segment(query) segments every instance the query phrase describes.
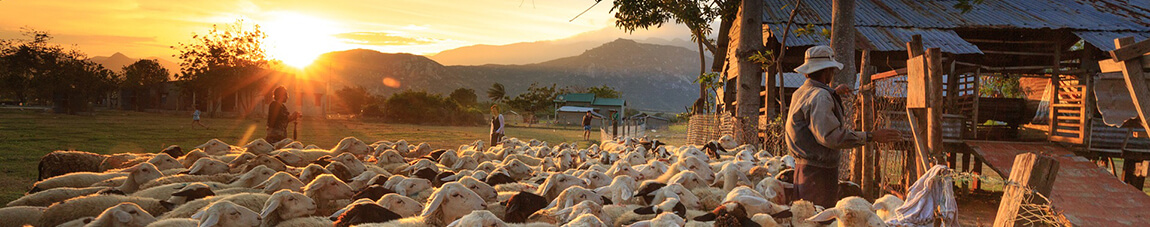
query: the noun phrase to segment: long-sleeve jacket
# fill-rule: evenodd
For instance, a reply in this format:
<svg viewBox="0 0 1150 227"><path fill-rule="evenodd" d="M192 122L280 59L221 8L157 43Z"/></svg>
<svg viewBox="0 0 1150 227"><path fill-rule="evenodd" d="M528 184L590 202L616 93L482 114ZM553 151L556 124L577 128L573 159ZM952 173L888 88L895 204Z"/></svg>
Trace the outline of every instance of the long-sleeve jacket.
<svg viewBox="0 0 1150 227"><path fill-rule="evenodd" d="M830 168L837 168L840 160L840 150L864 145L868 137L866 133L847 129L843 123L843 110L839 96L827 85L821 82L809 79L793 93L785 129L785 142L791 153L796 158L796 162L804 162L808 165Z"/></svg>

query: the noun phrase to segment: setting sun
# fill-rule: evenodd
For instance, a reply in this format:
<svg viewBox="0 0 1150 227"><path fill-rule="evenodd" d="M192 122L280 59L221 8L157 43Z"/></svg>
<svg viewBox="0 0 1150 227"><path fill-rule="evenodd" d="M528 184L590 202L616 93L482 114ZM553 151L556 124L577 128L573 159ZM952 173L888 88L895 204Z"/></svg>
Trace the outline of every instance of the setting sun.
<svg viewBox="0 0 1150 227"><path fill-rule="evenodd" d="M266 43L267 52L271 58L280 60L288 65L299 68L303 68L311 64L321 54L338 49L341 42L333 35L341 32L339 24L325 19L293 12L284 12L280 13L273 13L269 20L259 22L261 28L268 36Z"/></svg>

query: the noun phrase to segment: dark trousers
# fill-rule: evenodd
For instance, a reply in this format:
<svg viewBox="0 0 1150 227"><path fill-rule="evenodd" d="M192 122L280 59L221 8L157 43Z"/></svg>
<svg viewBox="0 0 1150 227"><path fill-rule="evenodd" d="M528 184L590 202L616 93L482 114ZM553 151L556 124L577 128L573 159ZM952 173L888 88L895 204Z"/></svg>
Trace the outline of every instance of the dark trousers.
<svg viewBox="0 0 1150 227"><path fill-rule="evenodd" d="M839 197L838 184L839 172L837 168L829 168L807 165L804 163L796 163L794 183L796 198L809 201L816 205L819 205L827 208L834 207Z"/></svg>
<svg viewBox="0 0 1150 227"><path fill-rule="evenodd" d="M490 146L493 146L497 144L502 140L503 134L501 133L491 133L490 136L491 141Z"/></svg>

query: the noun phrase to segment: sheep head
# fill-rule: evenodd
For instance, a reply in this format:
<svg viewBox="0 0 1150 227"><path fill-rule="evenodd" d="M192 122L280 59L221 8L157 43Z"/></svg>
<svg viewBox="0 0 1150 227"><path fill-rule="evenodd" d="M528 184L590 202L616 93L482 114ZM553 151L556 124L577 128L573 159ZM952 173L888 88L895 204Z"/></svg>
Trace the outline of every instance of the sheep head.
<svg viewBox="0 0 1150 227"><path fill-rule="evenodd" d="M380 198L376 203L398 214L403 217L410 217L418 215L424 208L422 203L420 203L409 197L393 193L391 194L387 194Z"/></svg>
<svg viewBox="0 0 1150 227"><path fill-rule="evenodd" d="M332 161L341 163L348 167L352 174L353 175L358 175L365 171L366 171L366 167L363 162L356 158L356 156L350 153L344 153L339 155L332 159Z"/></svg>
<svg viewBox="0 0 1150 227"><path fill-rule="evenodd" d="M584 179L588 182L589 188L597 188L609 185L613 179L606 174L598 171L586 171L579 175L579 178Z"/></svg>
<svg viewBox="0 0 1150 227"><path fill-rule="evenodd" d="M275 150L275 147L262 138L259 138L254 140L243 146L246 152L254 154L259 154L266 155L270 152Z"/></svg>
<svg viewBox="0 0 1150 227"><path fill-rule="evenodd" d="M431 182L429 180L421 178L407 178L400 181L394 185L392 189L399 194L407 196L412 196L424 190L432 188Z"/></svg>
<svg viewBox="0 0 1150 227"><path fill-rule="evenodd" d="M156 166L157 170L166 170L179 168L183 168L183 165L179 161L168 154L164 153L159 153L151 158L148 162Z"/></svg>
<svg viewBox="0 0 1150 227"><path fill-rule="evenodd" d="M393 149L387 149L380 153L377 157L376 165L390 164L401 163L405 163L403 156L397 151Z"/></svg>
<svg viewBox="0 0 1150 227"><path fill-rule="evenodd" d="M333 154L350 153L357 156L362 156L370 154L374 150L364 142L354 137L345 137L334 147L329 152Z"/></svg>
<svg viewBox="0 0 1150 227"><path fill-rule="evenodd" d="M425 221L425 223L435 225L443 225L443 223L449 223L469 213L474 210L481 210L486 209L486 204L482 198L474 192L468 189L463 185L457 182L451 182L445 184L432 195L428 204L420 215Z"/></svg>
<svg viewBox="0 0 1150 227"><path fill-rule="evenodd" d="M269 179L278 172L266 166L261 165L253 168L249 171L239 176L239 177L236 181L232 183L232 186L245 187L253 187Z"/></svg>
<svg viewBox="0 0 1150 227"><path fill-rule="evenodd" d="M285 172L276 172L273 176L264 181L259 184L252 187L252 188L257 189L262 189L264 193L271 194L277 191L285 189L298 192L305 186L302 181L295 177Z"/></svg>
<svg viewBox="0 0 1150 227"><path fill-rule="evenodd" d="M194 149L179 159L181 164L185 168L191 168L195 162L202 158L209 157L208 154L199 149Z"/></svg>
<svg viewBox="0 0 1150 227"><path fill-rule="evenodd" d="M223 155L228 153L231 151L232 147L228 144L218 139L212 139L194 148L203 150L206 153L212 155Z"/></svg>
<svg viewBox="0 0 1150 227"><path fill-rule="evenodd" d="M266 155L255 155L257 156L247 163L246 171L250 170L251 168L255 168L255 166L265 166L273 170L278 171L287 171L287 165L281 160L272 156Z"/></svg>
<svg viewBox="0 0 1150 227"><path fill-rule="evenodd" d="M188 172L189 175L213 175L218 174L229 173L229 168L227 164L219 160L214 159L210 158L201 158L194 163L191 167Z"/></svg>
<svg viewBox="0 0 1150 227"><path fill-rule="evenodd" d="M595 202L598 204L604 204L604 198L590 190L579 186L573 186L564 190L545 208L550 209L562 209L570 207L582 201L590 201Z"/></svg>
<svg viewBox="0 0 1150 227"><path fill-rule="evenodd" d="M145 226L156 221L156 218L136 204L129 202L124 202L106 209L98 216L87 225L93 226Z"/></svg>
<svg viewBox="0 0 1150 227"><path fill-rule="evenodd" d="M272 224L278 223L278 221L292 219L292 218L309 216L315 213L318 208L316 202L311 198L303 194L284 189L273 193L265 203L263 208L259 214L266 224L270 222Z"/></svg>
<svg viewBox="0 0 1150 227"><path fill-rule="evenodd" d="M827 209L806 220L810 221L819 222L829 221L833 219L837 219L840 226L857 226L884 227L888 225L879 218L871 209L871 204L864 199L859 197L852 196L843 199L837 202L835 207Z"/></svg>
<svg viewBox="0 0 1150 227"><path fill-rule="evenodd" d="M207 208L198 212L191 217L200 220L200 227L209 227L213 226L226 227L244 227L259 226L262 219L259 214L246 207L238 205L230 201L222 200L212 204Z"/></svg>
<svg viewBox="0 0 1150 227"><path fill-rule="evenodd" d="M702 187L706 187L710 184L705 183L698 174L693 171L688 170L686 171L682 171L676 174L670 178L667 182L667 184L679 184L689 189L693 189Z"/></svg>
<svg viewBox="0 0 1150 227"><path fill-rule="evenodd" d="M508 225L501 220L494 214L489 211L483 210L476 210L454 221L447 225L447 227L470 227L474 226L491 227L505 227Z"/></svg>
<svg viewBox="0 0 1150 227"><path fill-rule="evenodd" d="M330 174L322 174L307 185L304 189L304 194L308 197L314 200L325 200L350 199L354 194L350 187L345 183L334 176Z"/></svg>
<svg viewBox="0 0 1150 227"><path fill-rule="evenodd" d="M679 184L669 184L650 194L654 196L653 203L660 203L669 198L673 198L677 199L689 209L700 209L702 206L700 199L684 186Z"/></svg>
<svg viewBox="0 0 1150 227"><path fill-rule="evenodd" d="M284 163L293 166L298 167L305 166L309 165L312 160L306 160L301 154L297 153L302 151L298 149L287 149L285 150L277 151L273 156L277 159L281 160Z"/></svg>
<svg viewBox="0 0 1150 227"><path fill-rule="evenodd" d="M586 181L570 175L558 173L556 174L552 174L548 176L542 185L541 185L536 193L549 199L555 199L562 190L574 186L586 187L587 185Z"/></svg>
<svg viewBox="0 0 1150 227"><path fill-rule="evenodd" d="M475 192L482 197L485 201L489 202L493 202L497 200L498 192L490 185L473 177L469 176L463 176L458 182L466 186L471 190Z"/></svg>

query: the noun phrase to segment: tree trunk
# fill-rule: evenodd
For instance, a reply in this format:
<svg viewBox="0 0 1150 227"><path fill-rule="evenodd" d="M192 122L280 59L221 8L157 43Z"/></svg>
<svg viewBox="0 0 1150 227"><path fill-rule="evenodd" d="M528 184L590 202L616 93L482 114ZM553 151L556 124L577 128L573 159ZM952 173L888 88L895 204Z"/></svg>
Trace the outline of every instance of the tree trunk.
<svg viewBox="0 0 1150 227"><path fill-rule="evenodd" d="M698 114L705 113L708 105L706 105L707 97L707 87L705 83L699 83L699 98L696 104L695 113ZM697 38L696 44L698 45L698 49L700 60L700 72L696 77L702 77L706 72L706 67L704 51L704 47L703 43L706 37Z"/></svg>
<svg viewBox="0 0 1150 227"><path fill-rule="evenodd" d="M736 117L744 124L736 133L755 133L755 130L742 130L753 126L757 126L758 114L763 101L760 97L760 85L762 81L763 70L760 64L750 60L750 56L763 51L762 14L763 1L742 1L739 8L737 21L732 25L731 42L735 48L727 53L730 59L730 68L729 74L737 76L736 99ZM750 138L751 136L735 134L738 139ZM746 143L751 141L742 141Z"/></svg>
<svg viewBox="0 0 1150 227"><path fill-rule="evenodd" d="M833 0L832 7L832 22L831 45L834 51L835 60L843 64L843 69L834 77L834 84L845 84L852 87L855 83L856 73L860 71L855 68L855 0Z"/></svg>

